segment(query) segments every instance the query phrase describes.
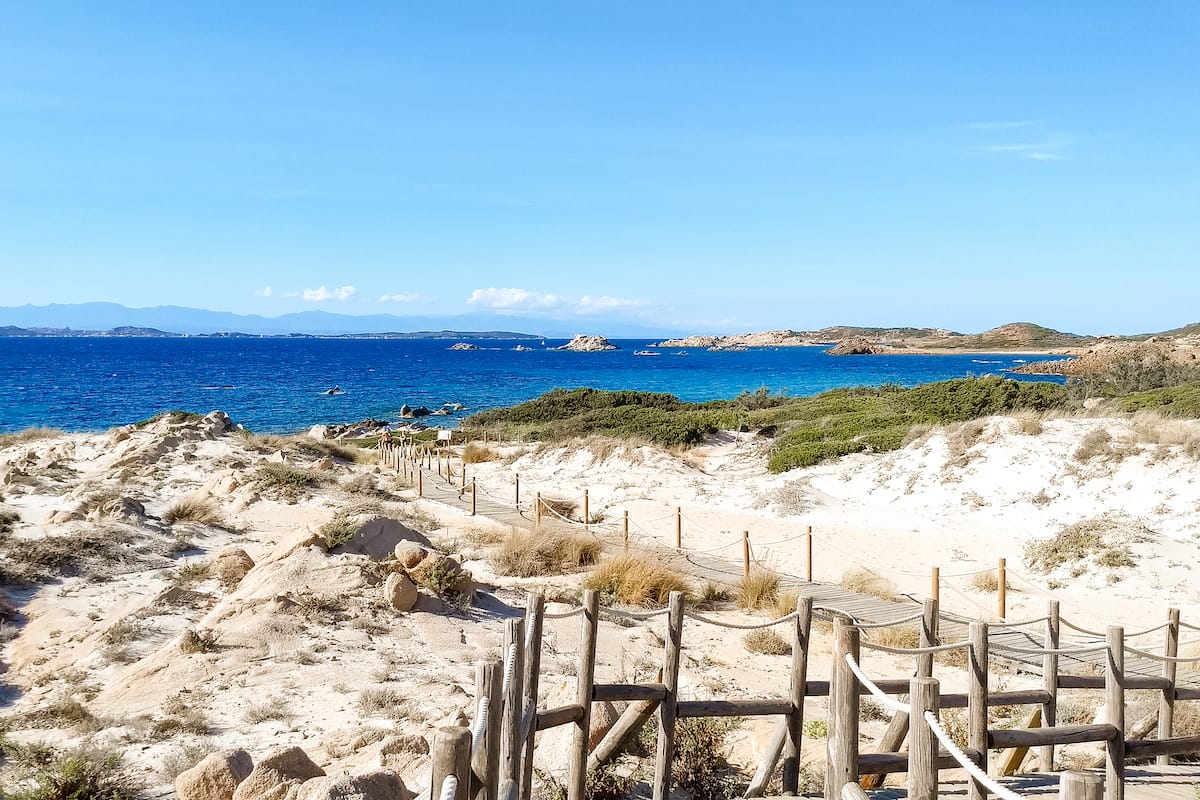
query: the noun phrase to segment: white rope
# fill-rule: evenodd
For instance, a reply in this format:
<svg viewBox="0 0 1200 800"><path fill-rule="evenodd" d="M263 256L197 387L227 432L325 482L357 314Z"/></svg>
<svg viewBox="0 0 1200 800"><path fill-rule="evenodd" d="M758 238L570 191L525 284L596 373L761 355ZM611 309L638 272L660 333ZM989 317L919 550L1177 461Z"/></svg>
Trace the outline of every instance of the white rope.
<svg viewBox="0 0 1200 800"><path fill-rule="evenodd" d="M453 775L447 775L444 780L441 789L440 800L454 800L456 794L458 789L458 779Z"/></svg>
<svg viewBox="0 0 1200 800"><path fill-rule="evenodd" d="M515 675L515 666L518 647L517 642L512 642L505 657L502 696L508 697Z"/></svg>
<svg viewBox="0 0 1200 800"><path fill-rule="evenodd" d="M1155 654L1128 646L1123 648L1129 653L1147 658L1156 661L1167 663L1189 663L1200 662L1200 655L1190 657L1168 656Z"/></svg>
<svg viewBox="0 0 1200 800"><path fill-rule="evenodd" d="M544 619L556 620L570 618L581 614L585 611L581 605L568 611L556 613L551 613L547 612L542 615Z"/></svg>
<svg viewBox="0 0 1200 800"><path fill-rule="evenodd" d="M669 608L663 608L654 610L639 612L630 611L604 606L599 607L600 613L610 615L614 617L643 621L649 619L669 613Z"/></svg>
<svg viewBox="0 0 1200 800"><path fill-rule="evenodd" d="M1025 620L1016 621L992 622L987 623L990 630L991 629L1012 628L1021 627L1033 624L1045 622L1047 617L1043 616Z"/></svg>
<svg viewBox="0 0 1200 800"><path fill-rule="evenodd" d="M1065 655L1069 656L1082 655L1088 655L1100 652L1104 652L1108 649L1106 645L1096 645L1088 647L1051 649L1047 648L1019 648L993 641L991 645L992 650L996 650L1023 655Z"/></svg>
<svg viewBox="0 0 1200 800"><path fill-rule="evenodd" d="M1064 618L1060 618L1060 623L1078 632L1088 635L1103 638L1107 636L1107 632L1100 632L1087 629L1074 624ZM1171 624L1167 622L1151 628L1135 632L1128 632L1124 634L1126 639L1156 632L1165 629Z"/></svg>
<svg viewBox="0 0 1200 800"><path fill-rule="evenodd" d="M1003 800L1022 800L1021 796L1003 786L991 778L970 759L962 751L941 726L935 715L929 711L925 711L924 718L942 745L968 774Z"/></svg>
<svg viewBox="0 0 1200 800"><path fill-rule="evenodd" d="M863 639L860 643L862 647L895 655L917 655L941 652L970 647L970 642L966 640L960 642L924 647L910 648L893 647Z"/></svg>
<svg viewBox="0 0 1200 800"><path fill-rule="evenodd" d="M748 624L727 622L703 616L692 612L687 612L684 617L719 627L736 630L752 630L768 628L793 619L797 617L798 612L793 612L784 616L765 622Z"/></svg>
<svg viewBox="0 0 1200 800"><path fill-rule="evenodd" d="M485 695L481 699L475 724L472 730L472 738L471 749L472 753L478 752L483 742L487 726L490 702L490 698Z"/></svg>
<svg viewBox="0 0 1200 800"><path fill-rule="evenodd" d="M919 612L909 616L894 620L882 622L866 622L855 620L851 621L852 626L863 630L890 627L921 619L924 613Z"/></svg>
<svg viewBox="0 0 1200 800"><path fill-rule="evenodd" d="M864 686L882 703L895 712L909 713L910 706L900 702L884 692L864 674L849 652L844 657L847 664L860 683Z"/></svg>

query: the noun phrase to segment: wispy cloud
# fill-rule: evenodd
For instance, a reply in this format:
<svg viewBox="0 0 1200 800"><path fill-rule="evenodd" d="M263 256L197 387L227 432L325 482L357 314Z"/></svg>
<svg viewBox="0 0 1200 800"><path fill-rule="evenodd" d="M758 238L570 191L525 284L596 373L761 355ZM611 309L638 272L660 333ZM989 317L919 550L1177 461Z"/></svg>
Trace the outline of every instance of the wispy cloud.
<svg viewBox="0 0 1200 800"><path fill-rule="evenodd" d="M613 297L604 295L585 295L581 297L572 297L517 288L493 288L475 289L467 299L469 305L486 308L505 313L518 313L534 311L551 312L560 315L581 314L579 315L625 311L644 307L648 304L643 300Z"/></svg>
<svg viewBox="0 0 1200 800"><path fill-rule="evenodd" d="M353 299L357 294L357 289L350 285L338 287L334 289L328 289L324 284L315 289L306 288L300 294L301 299L307 302L346 301Z"/></svg>
<svg viewBox="0 0 1200 800"><path fill-rule="evenodd" d="M261 297L270 297L274 294L271 286L266 286L262 288L254 291L254 295Z"/></svg>
<svg viewBox="0 0 1200 800"><path fill-rule="evenodd" d="M380 295L379 302L384 303L417 304L425 304L433 302L434 298L418 293L396 293Z"/></svg>
<svg viewBox="0 0 1200 800"><path fill-rule="evenodd" d="M966 123L960 126L967 130L990 131L1023 129L1036 127L1042 124L1039 120L1011 120L1009 121L986 121Z"/></svg>
<svg viewBox="0 0 1200 800"><path fill-rule="evenodd" d="M1043 162L1061 161L1070 157L1070 151L1077 140L1072 134L1055 131L1038 131L1039 123L1032 123L1027 126L1010 125L1009 128L1024 127L1032 128L1020 140L979 145L970 148L970 151L979 154L1018 158ZM1006 130L997 126L977 129L995 132Z"/></svg>

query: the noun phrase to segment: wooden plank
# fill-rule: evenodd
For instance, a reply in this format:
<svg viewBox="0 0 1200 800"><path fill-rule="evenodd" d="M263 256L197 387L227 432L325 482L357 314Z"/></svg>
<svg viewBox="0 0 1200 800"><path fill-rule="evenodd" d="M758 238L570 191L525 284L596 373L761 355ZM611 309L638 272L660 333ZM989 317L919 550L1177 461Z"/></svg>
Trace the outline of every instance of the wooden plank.
<svg viewBox="0 0 1200 800"><path fill-rule="evenodd" d="M1128 740L1125 745L1127 758L1141 758L1155 756L1168 756L1200 753L1200 735L1166 739Z"/></svg>
<svg viewBox="0 0 1200 800"><path fill-rule="evenodd" d="M1021 747L1036 747L1048 744L1060 745L1102 741L1106 742L1111 741L1119 735L1118 730L1115 726L1106 724L1063 726L1025 730L1018 729L1002 730L989 730L988 735L988 748L995 749Z"/></svg>
<svg viewBox="0 0 1200 800"><path fill-rule="evenodd" d="M582 717L583 711L582 706L571 704L540 712L536 715L536 729L539 731L577 722Z"/></svg>
<svg viewBox="0 0 1200 800"><path fill-rule="evenodd" d="M646 685L630 684L598 684L593 687L592 696L593 702L613 701L639 701L648 700L661 701L666 695L666 687L659 683Z"/></svg>
<svg viewBox="0 0 1200 800"><path fill-rule="evenodd" d="M785 698L754 698L750 699L695 701L680 701L676 703L676 714L678 718L743 716L764 716L790 714L793 709L791 701Z"/></svg>

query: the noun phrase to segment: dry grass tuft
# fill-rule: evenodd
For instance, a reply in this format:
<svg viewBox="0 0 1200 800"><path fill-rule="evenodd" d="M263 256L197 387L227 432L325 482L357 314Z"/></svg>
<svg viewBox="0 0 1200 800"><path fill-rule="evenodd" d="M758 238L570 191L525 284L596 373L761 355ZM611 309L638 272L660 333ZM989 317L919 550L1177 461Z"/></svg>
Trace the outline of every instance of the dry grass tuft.
<svg viewBox="0 0 1200 800"><path fill-rule="evenodd" d="M205 525L222 526L224 519L218 506L211 498L184 497L175 501L163 514L162 520L170 525L179 522L192 522Z"/></svg>
<svg viewBox="0 0 1200 800"><path fill-rule="evenodd" d="M557 514L570 520L575 520L578 509L578 503L574 500L542 496L541 501L543 508L543 513Z"/></svg>
<svg viewBox="0 0 1200 800"><path fill-rule="evenodd" d="M1029 542L1024 549L1025 562L1033 569L1042 574L1048 574L1061 567L1069 567L1073 578L1082 575L1092 566L1113 568L1133 566L1135 562L1129 544L1149 542L1155 538L1155 533L1137 520L1118 514L1107 514L1083 520L1065 527L1049 539Z"/></svg>
<svg viewBox="0 0 1200 800"><path fill-rule="evenodd" d="M739 588L738 597L738 603L741 608L748 611L771 607L775 605L778 599L781 578L779 574L771 570L755 566L743 579Z"/></svg>
<svg viewBox="0 0 1200 800"><path fill-rule="evenodd" d="M267 721L274 720L287 721L293 716L286 698L279 695L268 699L261 703L251 703L244 712L243 717L248 724L256 724Z"/></svg>
<svg viewBox="0 0 1200 800"><path fill-rule="evenodd" d="M1026 435L1035 436L1042 434L1044 430L1043 422L1039 415L1033 412L1018 412L1014 417L1014 427L1016 432Z"/></svg>
<svg viewBox="0 0 1200 800"><path fill-rule="evenodd" d="M909 625L899 625L890 627L875 629L870 632L870 639L875 642L889 647L910 649L918 647L920 642L919 632L916 627Z"/></svg>
<svg viewBox="0 0 1200 800"><path fill-rule="evenodd" d="M797 591L782 591L777 594L774 609L774 613L777 618L790 614L797 610L799 595Z"/></svg>
<svg viewBox="0 0 1200 800"><path fill-rule="evenodd" d="M772 655L789 655L792 650L790 643L776 632L770 629L758 629L747 633L743 638L743 643L747 650L751 652Z"/></svg>
<svg viewBox="0 0 1200 800"><path fill-rule="evenodd" d="M986 427L985 423L979 420L971 420L950 428L946 430L947 464L960 467L965 466L970 462L972 456L968 451L979 441Z"/></svg>
<svg viewBox="0 0 1200 800"><path fill-rule="evenodd" d="M464 446L461 456L463 463L470 464L480 463L494 461L500 458L500 453L484 444L476 442L469 442Z"/></svg>
<svg viewBox="0 0 1200 800"><path fill-rule="evenodd" d="M18 445L40 440L60 437L65 435L63 430L46 427L32 427L14 433L0 434L0 450Z"/></svg>
<svg viewBox="0 0 1200 800"><path fill-rule="evenodd" d="M1097 457L1109 458L1114 454L1111 435L1107 430L1097 429L1086 434L1073 454L1073 458L1083 464Z"/></svg>
<svg viewBox="0 0 1200 800"><path fill-rule="evenodd" d="M521 577L562 574L596 564L601 554L601 544L595 536L579 533L552 533L513 531L492 559L498 574Z"/></svg>
<svg viewBox="0 0 1200 800"><path fill-rule="evenodd" d="M993 571L990 570L978 573L973 576L970 581L970 588L975 591L983 593L993 593L997 591L999 586L997 574Z"/></svg>
<svg viewBox="0 0 1200 800"><path fill-rule="evenodd" d="M867 569L859 567L848 570L843 574L840 584L850 591L872 595L887 600L896 600L896 586L889 580Z"/></svg>
<svg viewBox="0 0 1200 800"><path fill-rule="evenodd" d="M600 592L602 603L611 604L615 602L637 606L665 605L671 592L678 591L690 595L692 590L685 576L667 567L645 558L632 556L619 556L603 562L585 579L584 586Z"/></svg>

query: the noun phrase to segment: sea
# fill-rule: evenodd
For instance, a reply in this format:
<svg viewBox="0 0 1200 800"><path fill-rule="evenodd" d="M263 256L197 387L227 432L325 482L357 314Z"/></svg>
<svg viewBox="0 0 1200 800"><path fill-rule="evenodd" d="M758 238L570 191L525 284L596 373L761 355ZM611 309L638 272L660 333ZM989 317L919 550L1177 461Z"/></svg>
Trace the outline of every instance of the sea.
<svg viewBox="0 0 1200 800"><path fill-rule="evenodd" d="M142 420L164 410L225 411L234 421L255 432L290 434L317 424L344 424L370 418L398 422L401 406L436 408L461 403L463 411L421 420L431 426L455 427L472 412L524 402L554 388L590 387L671 393L688 402L727 398L762 388L801 397L838 387L893 383L907 386L968 376L1003 375L1020 364L1053 357L1007 354L828 356L821 347L785 347L716 352L695 348L652 348L649 340L612 340L620 350L590 353L553 350L567 340L305 338L228 338L0 337L0 433L43 425L71 431L97 431ZM477 350L450 350L458 340L478 346ZM1060 380L1053 377L1014 376L1027 380Z"/></svg>

